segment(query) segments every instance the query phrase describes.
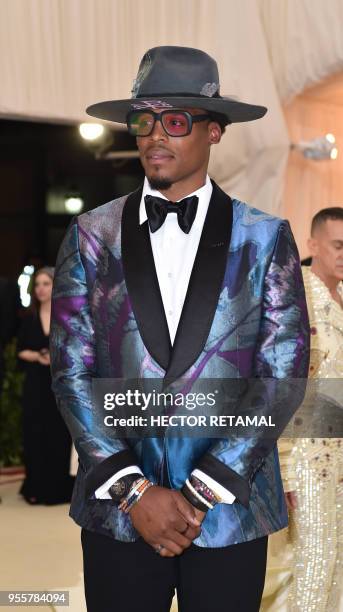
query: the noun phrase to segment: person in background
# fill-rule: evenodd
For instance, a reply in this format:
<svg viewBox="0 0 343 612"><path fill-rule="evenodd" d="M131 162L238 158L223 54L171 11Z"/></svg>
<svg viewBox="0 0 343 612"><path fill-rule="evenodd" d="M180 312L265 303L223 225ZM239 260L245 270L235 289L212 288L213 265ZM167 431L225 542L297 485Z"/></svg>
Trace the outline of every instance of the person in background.
<svg viewBox="0 0 343 612"><path fill-rule="evenodd" d="M279 440L282 474L285 488L293 489L293 498L289 504L291 528L281 544L281 532L271 537L269 542L267 578L262 607L263 612L338 612L343 591L343 444L341 438L302 438L293 440L293 444L289 444L290 440ZM309 377L316 379L343 379L343 207L333 207L321 210L313 218L308 246L312 257L311 267L302 267L311 332L311 343ZM330 389L328 382L326 392Z"/></svg>
<svg viewBox="0 0 343 612"><path fill-rule="evenodd" d="M71 447L70 435L57 409L55 399L51 389L49 342L51 302L51 295L54 269L50 267L39 268L35 274L31 310L31 314L23 319L18 335L18 357L26 374L23 390L23 430L24 460L26 475L20 493L29 504L56 504L70 502L73 483L73 479L69 476L69 466Z"/></svg>

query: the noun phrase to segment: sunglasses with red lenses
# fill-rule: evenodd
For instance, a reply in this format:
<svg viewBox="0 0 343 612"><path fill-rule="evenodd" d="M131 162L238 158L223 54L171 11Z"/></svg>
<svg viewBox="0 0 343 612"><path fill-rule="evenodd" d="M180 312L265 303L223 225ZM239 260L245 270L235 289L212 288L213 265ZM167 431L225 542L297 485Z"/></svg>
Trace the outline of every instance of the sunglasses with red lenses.
<svg viewBox="0 0 343 612"><path fill-rule="evenodd" d="M156 121L160 121L165 131L169 136L176 137L186 136L191 133L193 123L200 122L211 117L207 114L193 115L186 111L175 111L165 110L159 113L148 110L132 111L127 115L127 125L129 133L134 136L139 137L149 136L153 131Z"/></svg>

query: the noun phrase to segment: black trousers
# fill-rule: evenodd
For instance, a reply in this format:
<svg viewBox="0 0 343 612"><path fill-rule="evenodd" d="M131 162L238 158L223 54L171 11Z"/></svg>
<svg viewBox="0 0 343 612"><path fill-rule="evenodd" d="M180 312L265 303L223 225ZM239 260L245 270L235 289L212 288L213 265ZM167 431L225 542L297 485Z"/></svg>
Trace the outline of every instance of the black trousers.
<svg viewBox="0 0 343 612"><path fill-rule="evenodd" d="M88 612L169 612L175 589L177 590L179 612L258 612L264 585L268 536L248 542L220 548L201 548L192 544L182 555L171 558L163 558L141 539L132 543L119 542L108 537L83 529L81 535L84 563L85 594Z"/></svg>

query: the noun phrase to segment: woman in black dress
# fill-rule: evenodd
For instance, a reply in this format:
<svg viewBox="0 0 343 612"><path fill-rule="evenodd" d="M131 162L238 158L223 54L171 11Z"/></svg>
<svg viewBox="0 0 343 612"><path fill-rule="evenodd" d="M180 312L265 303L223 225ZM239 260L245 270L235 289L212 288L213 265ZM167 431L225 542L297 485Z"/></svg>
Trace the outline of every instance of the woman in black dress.
<svg viewBox="0 0 343 612"><path fill-rule="evenodd" d="M71 447L71 437L58 410L51 388L49 342L51 296L54 268L44 267L35 273L31 312L23 321L18 336L18 357L26 375L23 390L23 426L24 460L27 475L19 492L29 504L56 504L70 501L73 483L73 479L69 474Z"/></svg>

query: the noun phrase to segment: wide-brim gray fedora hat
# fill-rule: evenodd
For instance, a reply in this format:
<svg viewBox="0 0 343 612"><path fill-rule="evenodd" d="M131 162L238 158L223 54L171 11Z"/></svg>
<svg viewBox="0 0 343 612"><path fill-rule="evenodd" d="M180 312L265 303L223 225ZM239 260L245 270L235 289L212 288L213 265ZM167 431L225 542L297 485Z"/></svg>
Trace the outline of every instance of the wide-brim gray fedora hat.
<svg viewBox="0 0 343 612"><path fill-rule="evenodd" d="M267 111L266 107L243 102L233 97L220 95L220 87L218 69L216 61L206 53L201 50L193 48L176 46L161 46L150 49L146 52L141 61L136 79L133 84L132 97L128 99L104 101L89 106L85 112L94 117L119 123L126 123L126 117L130 111L145 109L174 108L198 108L220 115L224 124L250 121L262 118Z"/></svg>

